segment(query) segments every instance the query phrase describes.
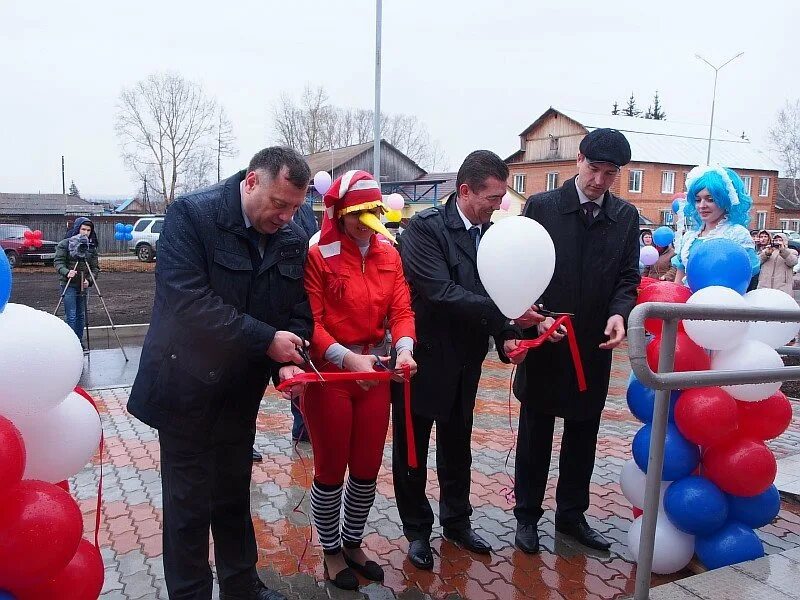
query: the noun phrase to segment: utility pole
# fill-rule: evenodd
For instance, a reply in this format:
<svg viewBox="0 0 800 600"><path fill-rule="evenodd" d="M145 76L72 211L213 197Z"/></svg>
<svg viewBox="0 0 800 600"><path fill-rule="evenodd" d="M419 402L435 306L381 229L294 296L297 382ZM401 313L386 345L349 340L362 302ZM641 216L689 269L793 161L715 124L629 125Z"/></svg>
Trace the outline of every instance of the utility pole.
<svg viewBox="0 0 800 600"><path fill-rule="evenodd" d="M62 174L62 195L66 195L65 178L65 163L64 156L63 154L61 158Z"/></svg>
<svg viewBox="0 0 800 600"><path fill-rule="evenodd" d="M380 126L381 114L380 103L381 81L381 38L382 16L382 0L376 0L376 39L375 62L375 97L374 120L373 174L380 187L381 180L380 173L381 141Z"/></svg>

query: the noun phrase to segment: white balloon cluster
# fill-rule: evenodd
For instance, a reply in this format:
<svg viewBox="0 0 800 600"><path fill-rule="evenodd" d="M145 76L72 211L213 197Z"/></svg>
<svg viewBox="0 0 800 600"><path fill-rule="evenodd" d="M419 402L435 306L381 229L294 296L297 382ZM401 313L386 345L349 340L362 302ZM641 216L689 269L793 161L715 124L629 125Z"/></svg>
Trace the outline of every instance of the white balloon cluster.
<svg viewBox="0 0 800 600"><path fill-rule="evenodd" d="M0 331L3 337L0 346L0 415L12 421L22 435L27 455L25 478L57 483L77 473L91 458L99 445L101 433L100 419L94 407L85 399L72 391L80 379L83 363L83 355L80 343L70 327L53 315L21 305L9 303L0 315Z"/></svg>

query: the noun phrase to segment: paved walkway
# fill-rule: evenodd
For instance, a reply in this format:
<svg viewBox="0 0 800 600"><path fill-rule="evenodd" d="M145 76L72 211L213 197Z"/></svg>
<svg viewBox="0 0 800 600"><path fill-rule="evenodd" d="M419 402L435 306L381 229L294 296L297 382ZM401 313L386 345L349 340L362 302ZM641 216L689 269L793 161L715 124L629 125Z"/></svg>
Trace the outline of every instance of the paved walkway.
<svg viewBox="0 0 800 600"><path fill-rule="evenodd" d="M265 398L259 418L256 444L266 460L253 468L252 503L262 578L291 598L449 599L606 598L625 597L633 593L635 568L628 555L625 539L633 515L617 484L620 467L630 456L630 441L640 426L627 411L624 395L629 370L626 355L621 351L615 359L610 397L601 428L588 520L613 542L610 553L596 553L573 543L554 532L553 511L548 509L541 524L543 553L528 557L513 548L514 527L510 492L513 458L506 460L515 438L510 428L508 387L511 368L492 359L487 362L478 397L473 440L473 524L495 547L490 557L473 556L434 535L435 565L432 572L419 572L405 560L406 546L394 502L390 471L390 450L387 446L378 484L378 492L365 539L367 548L386 567L385 585L365 585L358 593L342 592L323 582L321 553L315 544L308 545L308 489L312 474L310 447L304 443L296 455L290 440L290 416L286 402L270 391ZM130 417L124 410L129 387L97 390L106 439L100 539L107 572L103 598L128 600L166 598L161 559L161 489L158 467L157 433ZM800 547L800 505L785 501L777 521L759 531L769 555ZM70 481L84 513L87 537L93 533L100 458ZM771 447L780 458L800 454L800 416L796 410L791 430ZM429 497L438 498L433 454L429 459ZM552 509L557 460L553 462L546 504ZM654 586L692 575L687 571L668 577L654 577ZM515 429L519 406L513 398L510 403L512 424Z"/></svg>

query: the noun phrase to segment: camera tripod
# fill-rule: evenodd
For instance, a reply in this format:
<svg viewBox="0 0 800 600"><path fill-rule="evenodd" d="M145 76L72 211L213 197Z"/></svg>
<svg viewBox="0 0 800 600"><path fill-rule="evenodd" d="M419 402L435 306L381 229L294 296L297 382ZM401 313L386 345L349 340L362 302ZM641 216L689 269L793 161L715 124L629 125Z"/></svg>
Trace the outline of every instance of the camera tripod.
<svg viewBox="0 0 800 600"><path fill-rule="evenodd" d="M89 274L90 279L97 294L100 299L103 308L107 316L112 329L126 362L129 361L127 354L116 330L116 327L112 319L100 289L99 288L95 277L91 269L83 258L77 260L72 270L79 274L78 267L82 262ZM68 278L67 282L61 294L57 305L53 313L55 315L62 303L71 282L74 276ZM87 348L91 350L89 344L89 338L88 317L86 319ZM84 302L84 310L88 315L88 302ZM86 295L86 291L81 284L81 293Z"/></svg>

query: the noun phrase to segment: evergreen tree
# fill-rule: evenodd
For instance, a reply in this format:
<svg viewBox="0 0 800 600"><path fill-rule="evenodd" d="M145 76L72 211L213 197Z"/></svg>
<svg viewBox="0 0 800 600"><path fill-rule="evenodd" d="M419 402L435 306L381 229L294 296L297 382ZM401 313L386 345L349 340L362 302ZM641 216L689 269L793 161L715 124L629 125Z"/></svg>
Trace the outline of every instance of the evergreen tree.
<svg viewBox="0 0 800 600"><path fill-rule="evenodd" d="M645 118L649 118L656 120L666 120L666 115L660 102L658 91L656 90L653 101L652 108L648 108L649 117L646 114Z"/></svg>
<svg viewBox="0 0 800 600"><path fill-rule="evenodd" d="M615 101L612 108L611 114L614 115L619 115L619 111L618 102Z"/></svg>
<svg viewBox="0 0 800 600"><path fill-rule="evenodd" d="M627 104L627 105L622 111L622 115L636 117L641 115L641 111L636 106L635 98L632 92Z"/></svg>
<svg viewBox="0 0 800 600"><path fill-rule="evenodd" d="M79 191L74 181L74 179L71 183L68 194L70 196L78 197L80 196Z"/></svg>

